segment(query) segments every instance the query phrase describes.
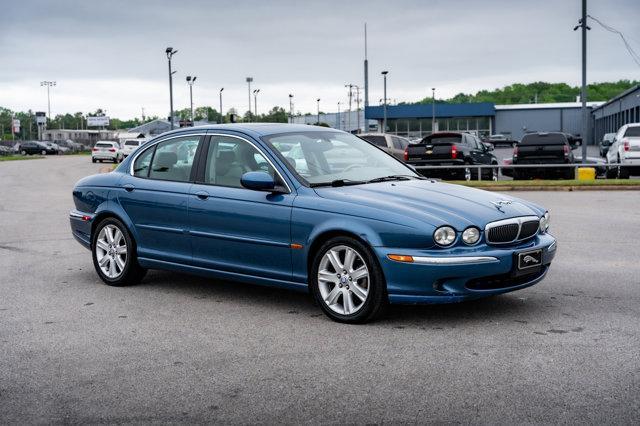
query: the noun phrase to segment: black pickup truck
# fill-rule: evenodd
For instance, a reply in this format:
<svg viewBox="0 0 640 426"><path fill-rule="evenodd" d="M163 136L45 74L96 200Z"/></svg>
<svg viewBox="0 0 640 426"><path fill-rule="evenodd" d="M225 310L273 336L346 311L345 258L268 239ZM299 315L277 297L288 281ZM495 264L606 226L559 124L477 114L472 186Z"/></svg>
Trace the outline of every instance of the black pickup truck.
<svg viewBox="0 0 640 426"><path fill-rule="evenodd" d="M413 166L459 166L481 164L490 165L499 164L492 152L494 147L482 143L478 137L469 133L447 132L438 132L423 138L420 143L407 146L404 157L405 162ZM469 180L477 177L478 169L473 167L465 168L437 169L418 169L419 173L428 177L437 177L461 180ZM482 168L482 179L498 180L498 167Z"/></svg>
<svg viewBox="0 0 640 426"><path fill-rule="evenodd" d="M572 150L581 144L581 140L569 134L558 132L538 133L525 134L519 144L514 148L512 165L524 164L528 165L541 164L571 164L575 163L575 159ZM568 167L541 167L539 168L514 168L513 173L514 179L546 178L551 177L570 179L574 179L575 173L574 168Z"/></svg>

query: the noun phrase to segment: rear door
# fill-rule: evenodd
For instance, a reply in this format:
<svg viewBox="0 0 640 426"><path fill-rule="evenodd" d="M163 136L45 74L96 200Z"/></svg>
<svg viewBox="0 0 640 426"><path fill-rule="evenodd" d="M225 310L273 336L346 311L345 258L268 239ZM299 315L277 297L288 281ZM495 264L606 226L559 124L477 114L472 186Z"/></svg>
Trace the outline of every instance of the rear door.
<svg viewBox="0 0 640 426"><path fill-rule="evenodd" d="M191 263L192 257L190 240L188 234L188 199L195 170L193 163L200 143L201 135L194 134L166 139L145 149L135 156L131 172L121 180L116 195L118 201L133 223L136 235L136 241L139 256L153 259L186 264Z"/></svg>

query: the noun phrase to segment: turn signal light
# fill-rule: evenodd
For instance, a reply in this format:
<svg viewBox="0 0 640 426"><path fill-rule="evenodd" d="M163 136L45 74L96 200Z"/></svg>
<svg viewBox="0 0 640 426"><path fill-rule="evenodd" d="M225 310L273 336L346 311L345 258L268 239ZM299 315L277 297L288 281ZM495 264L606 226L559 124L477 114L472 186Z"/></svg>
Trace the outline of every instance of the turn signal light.
<svg viewBox="0 0 640 426"><path fill-rule="evenodd" d="M405 255L389 254L388 257L391 260L399 262L412 263L414 260L412 256Z"/></svg>

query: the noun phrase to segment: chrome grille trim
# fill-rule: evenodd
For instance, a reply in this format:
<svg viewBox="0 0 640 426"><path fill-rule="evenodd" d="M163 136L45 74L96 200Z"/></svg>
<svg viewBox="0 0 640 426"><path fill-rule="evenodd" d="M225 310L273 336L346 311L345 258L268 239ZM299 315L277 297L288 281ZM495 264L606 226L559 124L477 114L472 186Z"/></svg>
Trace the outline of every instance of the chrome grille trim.
<svg viewBox="0 0 640 426"><path fill-rule="evenodd" d="M509 244L520 241L525 240L534 236L537 234L537 231L530 235L521 238L522 224L528 222L535 221L539 223L540 218L537 216L523 216L521 217L517 217L491 222L486 225L484 230L485 234L486 241L488 244L499 245ZM518 230L514 239L507 241L494 242L490 240L490 230L499 227L507 225L514 225L514 224L518 226Z"/></svg>

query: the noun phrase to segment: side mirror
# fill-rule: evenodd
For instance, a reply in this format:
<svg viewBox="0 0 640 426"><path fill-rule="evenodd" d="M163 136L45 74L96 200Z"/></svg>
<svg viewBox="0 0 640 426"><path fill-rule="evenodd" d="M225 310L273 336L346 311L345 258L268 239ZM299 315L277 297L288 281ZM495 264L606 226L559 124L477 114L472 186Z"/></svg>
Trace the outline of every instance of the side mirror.
<svg viewBox="0 0 640 426"><path fill-rule="evenodd" d="M285 189L278 185L272 176L265 172L261 171L253 171L244 173L241 177L241 185L246 188L252 190L258 191L273 192L286 192Z"/></svg>

